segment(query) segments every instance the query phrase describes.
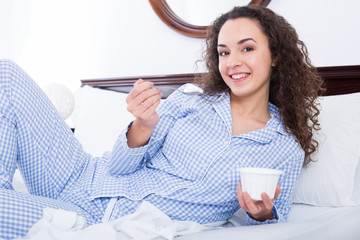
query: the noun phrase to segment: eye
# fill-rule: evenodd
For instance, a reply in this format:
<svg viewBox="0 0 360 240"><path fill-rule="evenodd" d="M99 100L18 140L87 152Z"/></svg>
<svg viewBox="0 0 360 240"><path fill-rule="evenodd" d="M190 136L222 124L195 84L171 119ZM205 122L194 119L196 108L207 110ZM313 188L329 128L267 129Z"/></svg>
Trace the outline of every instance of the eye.
<svg viewBox="0 0 360 240"><path fill-rule="evenodd" d="M219 54L219 56L225 56L229 54L229 52L227 51L220 51Z"/></svg>
<svg viewBox="0 0 360 240"><path fill-rule="evenodd" d="M254 50L252 47L246 47L242 50L245 52L248 52Z"/></svg>

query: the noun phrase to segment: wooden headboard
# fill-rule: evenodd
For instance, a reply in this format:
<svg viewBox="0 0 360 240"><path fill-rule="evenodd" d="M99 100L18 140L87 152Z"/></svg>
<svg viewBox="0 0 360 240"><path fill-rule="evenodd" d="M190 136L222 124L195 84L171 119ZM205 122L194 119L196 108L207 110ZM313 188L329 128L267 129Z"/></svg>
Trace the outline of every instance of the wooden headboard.
<svg viewBox="0 0 360 240"><path fill-rule="evenodd" d="M139 76L129 77L113 78L93 79L81 80L82 86L86 85L99 88L104 89L128 93L132 88L134 82L141 78L147 81L153 81L157 88L162 89L162 93L165 99L173 90L186 83L190 83L194 81L195 75L194 73L187 73L185 74L157 75L147 76ZM321 67L317 68L319 74L325 81L325 86L327 89L325 95L334 95L358 92L360 92L360 65L354 65L352 66L341 66Z"/></svg>

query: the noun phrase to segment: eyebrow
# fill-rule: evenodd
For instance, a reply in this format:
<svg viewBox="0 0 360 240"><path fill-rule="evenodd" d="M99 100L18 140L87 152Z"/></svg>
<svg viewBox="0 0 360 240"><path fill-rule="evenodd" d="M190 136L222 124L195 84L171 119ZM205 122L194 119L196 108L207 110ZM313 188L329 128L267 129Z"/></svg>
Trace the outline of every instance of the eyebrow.
<svg viewBox="0 0 360 240"><path fill-rule="evenodd" d="M243 44L245 42L250 41L254 41L256 44L256 41L252 38L247 38L243 39L237 42L239 43L236 44ZM224 44L218 44L218 47L226 47L226 45Z"/></svg>

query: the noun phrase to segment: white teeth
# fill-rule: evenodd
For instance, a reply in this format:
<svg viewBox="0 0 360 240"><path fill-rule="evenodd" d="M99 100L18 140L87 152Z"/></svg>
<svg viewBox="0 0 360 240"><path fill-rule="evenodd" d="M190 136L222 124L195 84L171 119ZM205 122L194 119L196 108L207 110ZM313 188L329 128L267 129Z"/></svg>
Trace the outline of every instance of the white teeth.
<svg viewBox="0 0 360 240"><path fill-rule="evenodd" d="M240 74L232 75L230 76L234 79L238 79L243 78L249 75L248 73L244 73Z"/></svg>

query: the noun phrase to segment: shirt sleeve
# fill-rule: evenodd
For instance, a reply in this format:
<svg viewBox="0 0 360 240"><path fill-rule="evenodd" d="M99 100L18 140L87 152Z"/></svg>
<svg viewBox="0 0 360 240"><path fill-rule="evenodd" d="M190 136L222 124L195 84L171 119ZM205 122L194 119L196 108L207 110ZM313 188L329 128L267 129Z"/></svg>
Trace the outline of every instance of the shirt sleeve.
<svg viewBox="0 0 360 240"><path fill-rule="evenodd" d="M162 103L160 105L158 109L159 118L159 122L152 133L147 145L137 148L128 148L126 134L131 124L130 124L128 128L124 129L118 138L112 150L109 160L109 173L112 175L123 175L131 173L144 166L146 162L151 160L156 153L161 148L166 137L169 131L175 123L177 119L182 116L182 106L188 101L190 96L186 94L181 90L185 87L183 86L176 90Z"/></svg>
<svg viewBox="0 0 360 240"><path fill-rule="evenodd" d="M289 150L284 162L286 163L283 168L284 173L279 182L281 189L281 193L279 197L274 202L274 206L272 210L275 218L261 222L254 219L247 212L246 215L247 225L257 225L275 223L282 223L287 222L288 215L290 211L292 204L292 199L299 175L302 168L304 157L304 151L298 147Z"/></svg>

